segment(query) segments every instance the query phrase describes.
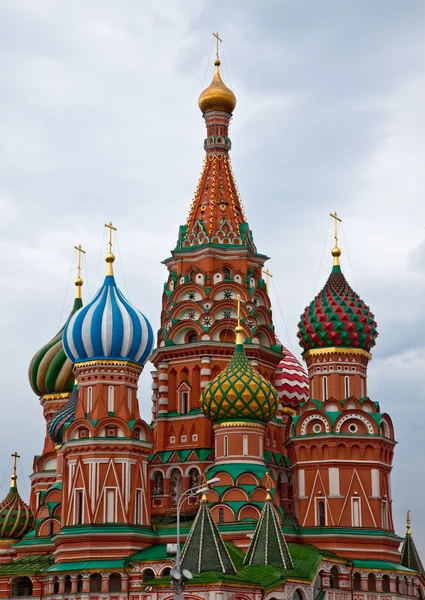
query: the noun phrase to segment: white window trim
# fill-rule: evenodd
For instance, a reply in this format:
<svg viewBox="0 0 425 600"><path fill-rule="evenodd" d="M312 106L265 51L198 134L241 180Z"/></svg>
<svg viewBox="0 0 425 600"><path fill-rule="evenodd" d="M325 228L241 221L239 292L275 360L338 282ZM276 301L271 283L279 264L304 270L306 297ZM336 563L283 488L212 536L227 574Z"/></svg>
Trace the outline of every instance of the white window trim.
<svg viewBox="0 0 425 600"><path fill-rule="evenodd" d="M104 490L104 523L117 523L117 488L115 487L105 487ZM109 522L108 517L108 492L113 492L114 494L114 504L113 508L114 516L113 514L114 520Z"/></svg>
<svg viewBox="0 0 425 600"><path fill-rule="evenodd" d="M110 385L109 387L108 385L108 412L114 412L114 386Z"/></svg>
<svg viewBox="0 0 425 600"><path fill-rule="evenodd" d="M90 414L92 410L92 405L93 407L92 401L93 393L92 386L89 386L87 389L87 414Z"/></svg>
<svg viewBox="0 0 425 600"><path fill-rule="evenodd" d="M353 496L351 499L351 519L352 527L362 527L362 515L361 498L357 496ZM354 522L354 506L355 502L358 503L359 509L359 523L357 526Z"/></svg>

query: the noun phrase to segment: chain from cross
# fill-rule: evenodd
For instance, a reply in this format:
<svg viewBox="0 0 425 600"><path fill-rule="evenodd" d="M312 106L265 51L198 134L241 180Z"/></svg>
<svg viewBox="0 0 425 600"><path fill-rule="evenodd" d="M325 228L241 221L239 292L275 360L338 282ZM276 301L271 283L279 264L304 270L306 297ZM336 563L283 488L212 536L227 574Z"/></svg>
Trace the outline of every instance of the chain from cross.
<svg viewBox="0 0 425 600"><path fill-rule="evenodd" d="M20 455L18 455L16 451L10 456L14 459L13 471L14 469L14 474L16 477L17 467L17 459L21 458L20 457Z"/></svg>
<svg viewBox="0 0 425 600"><path fill-rule="evenodd" d="M83 249L81 244L77 245L79 246L74 246L78 253L77 262L77 268L78 278L80 278L81 272L81 255L86 253L87 252Z"/></svg>
<svg viewBox="0 0 425 600"><path fill-rule="evenodd" d="M113 240L112 235L113 237L113 231L117 231L117 228L113 226L112 222L108 223L110 224L105 224L105 227L109 229L109 242L108 240L109 248L109 253L112 254L112 248Z"/></svg>
<svg viewBox="0 0 425 600"><path fill-rule="evenodd" d="M222 42L221 38L220 38L218 33L219 32L211 34L216 38L216 60L219 60L219 42Z"/></svg>
<svg viewBox="0 0 425 600"><path fill-rule="evenodd" d="M338 222L342 222L342 218L338 217L336 210L334 213L329 213L330 215L334 220L334 239L335 247L338 247Z"/></svg>
<svg viewBox="0 0 425 600"><path fill-rule="evenodd" d="M266 276L266 290L268 293L269 289L269 279L274 276L271 273L267 267L263 272Z"/></svg>

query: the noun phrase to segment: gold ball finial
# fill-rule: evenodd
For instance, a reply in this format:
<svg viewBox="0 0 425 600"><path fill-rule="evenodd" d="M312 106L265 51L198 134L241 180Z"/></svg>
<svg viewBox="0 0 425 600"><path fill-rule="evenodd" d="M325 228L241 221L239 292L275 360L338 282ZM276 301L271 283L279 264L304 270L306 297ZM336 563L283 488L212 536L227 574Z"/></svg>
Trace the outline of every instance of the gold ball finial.
<svg viewBox="0 0 425 600"><path fill-rule="evenodd" d="M77 277L77 279L75 281L75 286L80 287L83 285L83 281L81 277Z"/></svg>
<svg viewBox="0 0 425 600"><path fill-rule="evenodd" d="M337 247L334 247L331 252L332 256L335 257L340 257L341 255L341 249Z"/></svg>

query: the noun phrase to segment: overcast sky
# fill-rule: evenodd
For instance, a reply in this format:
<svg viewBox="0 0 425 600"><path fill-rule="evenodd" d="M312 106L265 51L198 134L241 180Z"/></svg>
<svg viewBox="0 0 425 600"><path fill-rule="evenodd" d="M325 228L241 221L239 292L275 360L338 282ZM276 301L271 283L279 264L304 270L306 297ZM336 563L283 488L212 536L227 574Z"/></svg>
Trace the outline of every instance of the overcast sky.
<svg viewBox="0 0 425 600"><path fill-rule="evenodd" d="M0 494L7 493L11 451L19 451L25 476L30 474L34 454L41 452L44 436L42 410L28 383L27 370L32 354L54 335L71 308L75 273L74 243L87 248L83 293L86 303L100 284L104 275L105 222L111 220L119 227L115 277L124 293L158 328L162 287L168 273L161 262L175 245L179 225L184 223L202 166L204 125L197 103L198 94L212 79L212 31L219 31L224 43L223 77L239 98L231 129L233 167L245 209L259 251L271 257L273 314L279 338L299 355L296 336L298 316L324 283L332 265L330 211L336 209L343 219L342 265L347 278L375 313L380 334L369 370L369 395L393 418L398 442L393 474L394 512L398 534L404 535L405 511L412 508L413 534L425 560L424 468L425 278L425 4L421 0L293 1L277 0L236 2L104 0L1 0L0 9L0 209L1 288L0 355L2 370L2 434L0 440ZM150 365L141 376L139 399L144 417L150 414ZM26 497L30 480L20 477L20 490Z"/></svg>

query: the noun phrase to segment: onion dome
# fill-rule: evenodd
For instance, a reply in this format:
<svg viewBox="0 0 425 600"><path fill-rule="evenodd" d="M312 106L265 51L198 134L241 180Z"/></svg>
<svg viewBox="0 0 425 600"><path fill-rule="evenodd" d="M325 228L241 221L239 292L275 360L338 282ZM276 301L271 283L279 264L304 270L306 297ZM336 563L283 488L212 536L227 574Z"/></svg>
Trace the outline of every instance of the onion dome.
<svg viewBox="0 0 425 600"><path fill-rule="evenodd" d="M36 353L32 359L30 364L28 373L30 384L35 394L41 397L46 394L71 393L74 383L74 377L72 369L72 363L66 355L63 346L62 341L65 324L55 336ZM67 322L82 306L82 302L81 297L75 297L73 308Z"/></svg>
<svg viewBox="0 0 425 600"><path fill-rule="evenodd" d="M235 351L230 362L222 372L206 386L201 397L201 407L204 413L211 421L216 422L239 420L259 421L266 423L272 419L278 408L277 392L271 384L250 365L245 353L242 341L242 328L239 324L236 329L237 335Z"/></svg>
<svg viewBox="0 0 425 600"><path fill-rule="evenodd" d="M113 273L112 264L116 257L110 252L106 255L107 273L103 284L91 302L86 305L73 315L66 325L63 338L64 349L69 359L74 363L96 360L112 360L129 361L143 366L148 359L153 347L153 333L151 325L144 315L131 305L118 288Z"/></svg>
<svg viewBox="0 0 425 600"><path fill-rule="evenodd" d="M215 71L213 79L211 83L200 95L198 101L199 107L203 113L214 111L224 111L232 114L236 104L236 98L232 90L227 87L222 80L219 67L220 67L220 61L217 56L215 63Z"/></svg>
<svg viewBox="0 0 425 600"><path fill-rule="evenodd" d="M78 388L76 384L71 396L64 406L58 409L54 415L47 421L47 430L52 441L56 444L62 444L64 429L72 423L75 417L76 409L78 401Z"/></svg>
<svg viewBox="0 0 425 600"><path fill-rule="evenodd" d="M335 232L335 246L331 252L334 259L334 265L331 273L324 287L305 310L298 325L298 334L299 342L304 351L315 349L336 347L353 348L358 348L368 352L374 346L378 334L374 316L369 308L359 296L350 286L343 275L339 262L341 251L337 244L338 238ZM335 213L332 217L338 217Z"/></svg>
<svg viewBox="0 0 425 600"><path fill-rule="evenodd" d="M287 348L283 347L283 351L284 357L278 365L275 386L278 393L279 400L284 407L296 408L300 402L307 402L309 395L309 386L308 377L306 372L301 364L297 359Z"/></svg>
<svg viewBox="0 0 425 600"><path fill-rule="evenodd" d="M20 498L17 487L16 463L15 462L14 473L11 478L11 486L8 494L4 500L0 503L0 539L15 540L20 539L34 528L35 519L34 514L28 505Z"/></svg>

